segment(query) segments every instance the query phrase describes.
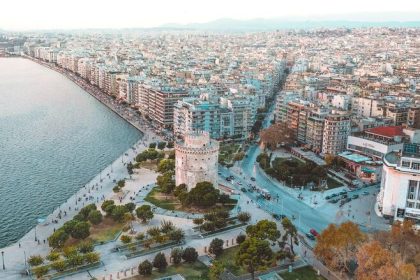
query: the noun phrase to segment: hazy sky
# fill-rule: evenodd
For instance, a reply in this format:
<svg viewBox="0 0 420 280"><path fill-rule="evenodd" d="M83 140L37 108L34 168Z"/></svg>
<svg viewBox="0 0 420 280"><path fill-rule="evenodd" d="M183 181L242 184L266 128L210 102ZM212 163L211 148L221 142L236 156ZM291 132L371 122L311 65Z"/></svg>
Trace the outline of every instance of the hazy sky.
<svg viewBox="0 0 420 280"><path fill-rule="evenodd" d="M1 0L0 9L0 29L16 30L35 29L106 28L139 27L153 27L168 23L180 23L205 22L220 18L246 19L263 17L268 18L279 17L312 19L327 15L335 15L334 20L345 14L350 16L342 16L346 19L389 20L420 20L420 0L208 0L204 1L196 0L62 0ZM376 18L371 15L366 15L372 13L388 13L387 18ZM401 12L410 12L410 18L401 17ZM360 19L357 15L364 15Z"/></svg>

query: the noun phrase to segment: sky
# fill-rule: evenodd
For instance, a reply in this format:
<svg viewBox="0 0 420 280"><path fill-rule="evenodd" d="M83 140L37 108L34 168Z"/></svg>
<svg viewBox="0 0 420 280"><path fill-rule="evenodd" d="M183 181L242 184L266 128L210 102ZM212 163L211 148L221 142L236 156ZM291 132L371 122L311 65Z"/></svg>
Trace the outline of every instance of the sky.
<svg viewBox="0 0 420 280"><path fill-rule="evenodd" d="M175 23L182 24L200 22L206 22L222 18L244 19L263 18L286 18L290 20L331 19L364 20L402 20L420 20L420 0L264 0L210 0L204 1L194 0L72 0L1 0L0 11L0 29L13 30L56 29L111 28L154 27L169 23Z"/></svg>

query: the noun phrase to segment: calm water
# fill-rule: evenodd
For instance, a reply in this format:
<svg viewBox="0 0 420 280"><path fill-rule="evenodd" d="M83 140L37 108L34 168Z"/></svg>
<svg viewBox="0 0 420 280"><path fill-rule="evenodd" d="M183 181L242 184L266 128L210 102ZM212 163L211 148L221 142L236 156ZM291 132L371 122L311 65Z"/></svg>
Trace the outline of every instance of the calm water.
<svg viewBox="0 0 420 280"><path fill-rule="evenodd" d="M141 133L66 78L55 72L28 60L17 58L0 58L0 248L19 239L36 224L36 219L47 215L125 151L141 137Z"/></svg>

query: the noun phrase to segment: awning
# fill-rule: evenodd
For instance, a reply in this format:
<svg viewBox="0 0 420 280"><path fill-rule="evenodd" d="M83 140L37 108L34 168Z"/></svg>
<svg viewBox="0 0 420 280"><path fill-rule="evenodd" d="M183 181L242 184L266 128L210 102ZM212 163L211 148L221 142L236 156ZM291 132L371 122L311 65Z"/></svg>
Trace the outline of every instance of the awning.
<svg viewBox="0 0 420 280"><path fill-rule="evenodd" d="M375 173L375 171L366 167L362 167L361 170L362 172L367 173Z"/></svg>

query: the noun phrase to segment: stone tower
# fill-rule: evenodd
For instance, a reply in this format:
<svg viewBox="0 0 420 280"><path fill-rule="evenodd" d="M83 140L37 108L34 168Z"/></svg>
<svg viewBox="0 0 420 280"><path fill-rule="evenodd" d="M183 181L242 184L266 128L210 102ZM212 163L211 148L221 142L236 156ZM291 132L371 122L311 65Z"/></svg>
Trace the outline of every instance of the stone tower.
<svg viewBox="0 0 420 280"><path fill-rule="evenodd" d="M176 185L186 183L188 191L195 187L197 183L205 181L212 182L214 187L217 187L218 169L218 162L219 144L217 141L210 139L208 132L191 132L186 135L184 143L175 143L175 173Z"/></svg>

